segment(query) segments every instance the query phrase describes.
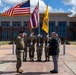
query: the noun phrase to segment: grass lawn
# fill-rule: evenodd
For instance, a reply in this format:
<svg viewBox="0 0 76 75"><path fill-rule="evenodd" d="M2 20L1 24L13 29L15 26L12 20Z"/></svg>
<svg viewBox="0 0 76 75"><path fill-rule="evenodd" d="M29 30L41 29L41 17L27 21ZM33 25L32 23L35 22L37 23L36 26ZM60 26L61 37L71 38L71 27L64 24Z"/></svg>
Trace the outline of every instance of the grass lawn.
<svg viewBox="0 0 76 75"><path fill-rule="evenodd" d="M0 41L0 42L2 45L6 45L10 43L10 41ZM68 41L70 44L75 45L76 45L76 41Z"/></svg>
<svg viewBox="0 0 76 75"><path fill-rule="evenodd" d="M75 45L76 45L76 41L69 41L70 44Z"/></svg>
<svg viewBox="0 0 76 75"><path fill-rule="evenodd" d="M6 45L10 43L10 41L0 41L1 45Z"/></svg>

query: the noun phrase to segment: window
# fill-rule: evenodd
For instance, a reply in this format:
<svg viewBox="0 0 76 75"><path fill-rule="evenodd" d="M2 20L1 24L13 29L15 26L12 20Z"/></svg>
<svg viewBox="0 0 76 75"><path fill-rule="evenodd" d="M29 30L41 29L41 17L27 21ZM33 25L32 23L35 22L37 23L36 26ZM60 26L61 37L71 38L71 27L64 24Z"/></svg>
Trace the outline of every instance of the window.
<svg viewBox="0 0 76 75"><path fill-rule="evenodd" d="M70 23L70 27L73 27L73 23L71 21Z"/></svg>
<svg viewBox="0 0 76 75"><path fill-rule="evenodd" d="M9 40L10 39L10 35L9 31L6 31L6 40Z"/></svg>
<svg viewBox="0 0 76 75"><path fill-rule="evenodd" d="M70 22L70 27L76 27L76 22Z"/></svg>
<svg viewBox="0 0 76 75"><path fill-rule="evenodd" d="M58 35L60 36L64 36L66 39L66 32L67 22L65 21L59 21L58 24Z"/></svg>
<svg viewBox="0 0 76 75"><path fill-rule="evenodd" d="M16 27L16 23L14 21L13 26L15 29Z"/></svg>
<svg viewBox="0 0 76 75"><path fill-rule="evenodd" d="M7 29L7 31L2 31L2 40L10 40L10 33Z"/></svg>
<svg viewBox="0 0 76 75"><path fill-rule="evenodd" d="M13 38L14 40L17 35L17 31L15 29L13 32Z"/></svg>
<svg viewBox="0 0 76 75"><path fill-rule="evenodd" d="M10 25L8 22L6 25L7 29Z"/></svg>
<svg viewBox="0 0 76 75"><path fill-rule="evenodd" d="M21 22L16 21L18 22L14 21L13 24L13 28L17 28L16 27L20 28L21 24Z"/></svg>
<svg viewBox="0 0 76 75"><path fill-rule="evenodd" d="M17 35L19 35L20 30L18 30Z"/></svg>
<svg viewBox="0 0 76 75"><path fill-rule="evenodd" d="M49 24L49 34L52 34L50 33L55 32L55 21L50 21Z"/></svg>
<svg viewBox="0 0 76 75"><path fill-rule="evenodd" d="M17 26L20 28L21 24L19 21Z"/></svg>
<svg viewBox="0 0 76 75"><path fill-rule="evenodd" d="M70 31L70 40L72 37L72 31Z"/></svg>
<svg viewBox="0 0 76 75"><path fill-rule="evenodd" d="M1 24L2 28L9 28L10 24L10 22L8 21L2 21Z"/></svg>
<svg viewBox="0 0 76 75"><path fill-rule="evenodd" d="M5 31L2 31L2 40L5 40Z"/></svg>
<svg viewBox="0 0 76 75"><path fill-rule="evenodd" d="M2 28L5 28L5 25L2 21L1 24Z"/></svg>
<svg viewBox="0 0 76 75"><path fill-rule="evenodd" d="M41 21L38 28L35 28L35 35L38 35L40 31L41 36L42 35L44 35L44 31L42 29L42 23Z"/></svg>
<svg viewBox="0 0 76 75"><path fill-rule="evenodd" d="M25 21L24 23L24 27L27 28L28 26L28 22Z"/></svg>
<svg viewBox="0 0 76 75"><path fill-rule="evenodd" d="M35 35L38 35L39 31L39 28L35 28Z"/></svg>

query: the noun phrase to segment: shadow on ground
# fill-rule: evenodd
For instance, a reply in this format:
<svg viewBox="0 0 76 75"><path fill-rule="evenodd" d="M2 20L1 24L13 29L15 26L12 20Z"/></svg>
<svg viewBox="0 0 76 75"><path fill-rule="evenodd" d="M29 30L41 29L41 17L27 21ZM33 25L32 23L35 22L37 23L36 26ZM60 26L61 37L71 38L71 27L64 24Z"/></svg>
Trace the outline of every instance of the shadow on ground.
<svg viewBox="0 0 76 75"><path fill-rule="evenodd" d="M1 62L0 60L0 64L7 63L12 63L10 62L14 63L17 61L15 60L2 60Z"/></svg>
<svg viewBox="0 0 76 75"><path fill-rule="evenodd" d="M45 74L43 75L47 74L50 74L50 72L25 72L27 73L22 73L21 75L38 75ZM16 74L16 75L20 75L20 74Z"/></svg>
<svg viewBox="0 0 76 75"><path fill-rule="evenodd" d="M21 75L38 75L45 74L43 75L47 74L50 74L50 72L28 72L20 74L17 73L17 74L16 73L16 71L12 71L8 72L4 72L1 74L5 75L8 74L9 75L9 74Z"/></svg>
<svg viewBox="0 0 76 75"><path fill-rule="evenodd" d="M1 72L1 74L6 74L4 75L9 74L7 75L11 74L16 73L16 71L11 71L7 72Z"/></svg>

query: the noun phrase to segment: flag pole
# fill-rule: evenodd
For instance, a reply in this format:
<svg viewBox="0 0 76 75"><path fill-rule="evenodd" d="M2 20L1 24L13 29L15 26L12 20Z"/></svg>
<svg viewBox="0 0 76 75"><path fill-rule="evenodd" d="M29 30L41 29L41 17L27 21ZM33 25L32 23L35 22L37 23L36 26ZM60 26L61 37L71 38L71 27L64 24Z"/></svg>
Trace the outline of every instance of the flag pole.
<svg viewBox="0 0 76 75"><path fill-rule="evenodd" d="M38 28L39 33L37 34L40 34L40 13L39 16L39 23L38 21L39 30ZM38 1L38 7L39 5L39 0ZM40 37L39 39L39 44L40 42Z"/></svg>
<svg viewBox="0 0 76 75"><path fill-rule="evenodd" d="M39 19L38 26L39 26L38 31L40 35L40 13L39 15ZM38 1L38 7L39 5L39 0Z"/></svg>
<svg viewBox="0 0 76 75"><path fill-rule="evenodd" d="M49 36L49 8L48 11L48 33L47 33ZM48 8L48 0L46 5L47 5Z"/></svg>

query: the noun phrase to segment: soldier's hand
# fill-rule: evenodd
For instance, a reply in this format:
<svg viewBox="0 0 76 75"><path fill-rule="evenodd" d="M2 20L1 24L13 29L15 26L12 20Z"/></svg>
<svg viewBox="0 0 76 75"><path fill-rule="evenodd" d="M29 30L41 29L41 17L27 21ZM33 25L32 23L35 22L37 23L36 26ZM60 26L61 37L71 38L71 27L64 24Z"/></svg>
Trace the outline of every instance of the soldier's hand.
<svg viewBox="0 0 76 75"><path fill-rule="evenodd" d="M46 46L46 48L50 48L50 46Z"/></svg>

